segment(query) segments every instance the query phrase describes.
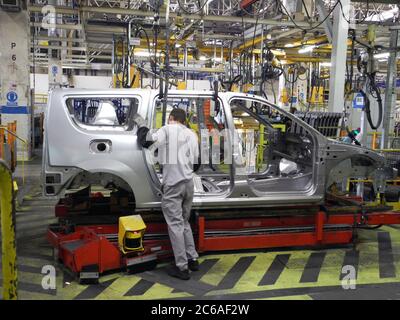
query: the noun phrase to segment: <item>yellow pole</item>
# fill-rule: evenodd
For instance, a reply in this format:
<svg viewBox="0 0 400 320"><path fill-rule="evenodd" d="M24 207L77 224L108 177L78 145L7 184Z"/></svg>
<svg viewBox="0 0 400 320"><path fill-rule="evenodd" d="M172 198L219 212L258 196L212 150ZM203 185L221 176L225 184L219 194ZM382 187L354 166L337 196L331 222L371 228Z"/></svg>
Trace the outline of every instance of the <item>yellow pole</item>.
<svg viewBox="0 0 400 320"><path fill-rule="evenodd" d="M16 252L15 225L13 186L11 172L6 164L3 160L0 160L0 217L2 241L2 264L3 286L3 300L17 300L17 275Z"/></svg>
<svg viewBox="0 0 400 320"><path fill-rule="evenodd" d="M377 132L373 132L372 137L372 144L371 149L373 149L373 150L377 149L377 145L376 147L377 141L377 136L378 136Z"/></svg>

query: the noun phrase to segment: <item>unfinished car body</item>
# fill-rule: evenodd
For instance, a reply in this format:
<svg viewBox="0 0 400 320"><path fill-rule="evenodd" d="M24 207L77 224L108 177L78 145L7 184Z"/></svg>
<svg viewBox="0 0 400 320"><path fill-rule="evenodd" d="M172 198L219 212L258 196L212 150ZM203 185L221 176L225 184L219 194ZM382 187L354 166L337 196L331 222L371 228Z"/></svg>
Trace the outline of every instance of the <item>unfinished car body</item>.
<svg viewBox="0 0 400 320"><path fill-rule="evenodd" d="M45 196L56 196L68 190L77 190L88 185L99 184L106 188L123 190L132 194L135 200L135 208L142 210L152 210L160 208L162 175L162 167L151 159L156 150L142 148L137 142L137 125L133 120L136 113L146 120L148 126L153 129L161 128L164 110L166 119L171 108L182 108L187 112L189 125L198 135L201 152L201 166L195 177L195 187L194 208L222 208L284 206L296 204L323 204L327 189L334 184L341 184L349 177L365 178L373 177L375 190L383 193L384 158L372 150L328 139L306 123L259 96L232 92L220 92L217 97L213 91L169 91L165 110L159 98L159 92L155 90L112 89L104 90L58 89L51 91L45 120L45 140L43 152L43 183Z"/></svg>

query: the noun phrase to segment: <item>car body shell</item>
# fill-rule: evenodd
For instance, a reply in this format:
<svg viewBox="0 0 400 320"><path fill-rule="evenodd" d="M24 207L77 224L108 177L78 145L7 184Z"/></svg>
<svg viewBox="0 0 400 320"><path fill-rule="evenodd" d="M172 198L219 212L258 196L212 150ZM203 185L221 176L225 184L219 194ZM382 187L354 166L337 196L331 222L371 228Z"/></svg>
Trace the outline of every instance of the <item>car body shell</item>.
<svg viewBox="0 0 400 320"><path fill-rule="evenodd" d="M134 195L136 208L143 210L152 210L160 207L162 194L160 183L155 172L146 162L146 152L137 142L136 129L128 130L116 127L84 127L76 125L70 115L65 102L68 98L107 97L136 97L139 102L137 111L147 122L150 127L155 104L159 94L158 90L128 89L86 90L81 89L54 89L49 95L48 106L45 117L45 123L43 157L43 177L44 195L55 196L65 191L78 174L89 180L96 175L98 179L114 177L119 184L131 189ZM249 184L249 180L237 179L234 166L232 165L229 191L218 194L194 194L193 208L228 208L282 206L297 204L323 204L327 188L331 183L340 181L349 177L382 177L381 171L384 165L384 159L380 154L369 149L332 140L327 138L303 121L258 96L248 94L231 92L219 92L218 97L224 110L231 137L236 134L229 106L232 99L247 99L271 105L289 119L306 129L313 144L312 183L303 190L297 185L304 182L300 178L293 180L283 177L274 180L267 192L259 192ZM199 97L212 98L215 93L211 91L170 91L168 96L185 97ZM106 143L106 152L94 152L92 146L99 143ZM381 180L376 188L383 188Z"/></svg>

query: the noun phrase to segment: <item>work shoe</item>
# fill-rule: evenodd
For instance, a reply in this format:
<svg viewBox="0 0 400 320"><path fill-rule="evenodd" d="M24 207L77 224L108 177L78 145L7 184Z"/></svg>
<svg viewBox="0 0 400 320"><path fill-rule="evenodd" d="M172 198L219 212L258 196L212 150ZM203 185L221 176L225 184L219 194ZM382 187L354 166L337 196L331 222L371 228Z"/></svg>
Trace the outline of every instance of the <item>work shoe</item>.
<svg viewBox="0 0 400 320"><path fill-rule="evenodd" d="M177 266L174 265L167 267L167 274L173 277L178 278L182 280L189 280L190 278L189 271L188 269L184 270L180 270Z"/></svg>
<svg viewBox="0 0 400 320"><path fill-rule="evenodd" d="M188 266L189 270L194 271L198 271L199 269L199 262L196 260L188 260Z"/></svg>

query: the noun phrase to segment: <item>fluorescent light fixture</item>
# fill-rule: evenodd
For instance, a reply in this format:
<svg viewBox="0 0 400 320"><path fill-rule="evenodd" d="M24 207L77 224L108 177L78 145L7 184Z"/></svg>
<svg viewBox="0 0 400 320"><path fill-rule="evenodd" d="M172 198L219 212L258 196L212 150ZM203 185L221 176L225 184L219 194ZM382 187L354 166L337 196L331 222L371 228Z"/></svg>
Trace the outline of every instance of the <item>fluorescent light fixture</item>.
<svg viewBox="0 0 400 320"><path fill-rule="evenodd" d="M208 59L208 57L204 56L200 56L199 60L200 59L202 61L207 61Z"/></svg>
<svg viewBox="0 0 400 320"><path fill-rule="evenodd" d="M274 55L279 56L285 56L286 54L287 53L283 50L279 49L272 49L271 51Z"/></svg>
<svg viewBox="0 0 400 320"><path fill-rule="evenodd" d="M384 53L375 54L374 57L376 59L385 59L389 58L390 53L388 52L382 52Z"/></svg>
<svg viewBox="0 0 400 320"><path fill-rule="evenodd" d="M295 46L294 44L290 43L286 44L285 43L284 47L289 48L291 48Z"/></svg>
<svg viewBox="0 0 400 320"><path fill-rule="evenodd" d="M307 46L298 50L298 53L303 54L301 53L305 53L312 52L316 46L314 45L309 45L311 46Z"/></svg>
<svg viewBox="0 0 400 320"><path fill-rule="evenodd" d="M331 62L321 62L320 65L322 67L331 67Z"/></svg>
<svg viewBox="0 0 400 320"><path fill-rule="evenodd" d="M139 57L147 57L154 56L154 53L151 53L151 54L147 51L138 51L140 52L136 52L135 51L134 56ZM162 54L158 53L155 55L158 57Z"/></svg>

